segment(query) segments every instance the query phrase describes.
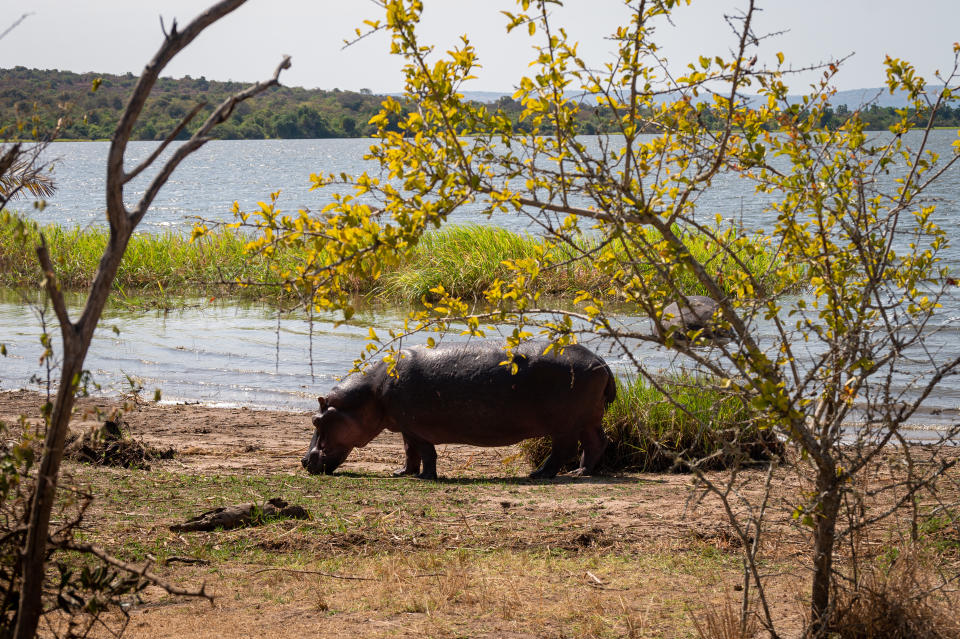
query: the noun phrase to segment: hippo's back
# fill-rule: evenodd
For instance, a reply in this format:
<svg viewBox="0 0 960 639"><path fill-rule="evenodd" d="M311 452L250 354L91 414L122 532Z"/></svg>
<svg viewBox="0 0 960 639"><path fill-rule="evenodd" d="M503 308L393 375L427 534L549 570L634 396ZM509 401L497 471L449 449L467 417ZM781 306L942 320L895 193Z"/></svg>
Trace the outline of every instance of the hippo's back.
<svg viewBox="0 0 960 639"><path fill-rule="evenodd" d="M594 421L613 397L615 389L610 369L602 359L584 347L575 345L565 347L562 353L543 354L546 342L527 342L515 350L516 373L511 370L506 352L496 343L471 342L462 344L445 344L433 349L418 347L404 350L394 377L386 378L381 388L381 403L391 429L414 434L434 443L462 443L478 445L506 445L530 437L576 432L584 421Z"/></svg>

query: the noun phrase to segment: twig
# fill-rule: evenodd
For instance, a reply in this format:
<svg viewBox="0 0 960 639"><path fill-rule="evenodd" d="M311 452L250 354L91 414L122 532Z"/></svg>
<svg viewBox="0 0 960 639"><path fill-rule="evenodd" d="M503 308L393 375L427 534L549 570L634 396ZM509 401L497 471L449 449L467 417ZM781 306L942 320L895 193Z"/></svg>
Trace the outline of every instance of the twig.
<svg viewBox="0 0 960 639"><path fill-rule="evenodd" d="M173 563L195 564L202 565L209 565L211 561L203 559L191 557L175 556L171 556L164 560L164 565L169 565Z"/></svg>
<svg viewBox="0 0 960 639"><path fill-rule="evenodd" d="M184 117L178 125L153 152L149 157L142 162L133 170L125 175L122 182L125 184L136 178L142 171L151 165L176 138L179 134L208 103L202 100Z"/></svg>
<svg viewBox="0 0 960 639"><path fill-rule="evenodd" d="M237 104L249 99L274 86L278 86L280 73L291 66L290 56L285 56L275 69L273 76L225 99L211 114L187 142L178 148L162 167L142 195L140 200L130 215L129 222L135 227L145 214L162 187L180 163L187 157L210 140L208 136L212 129L229 118Z"/></svg>
<svg viewBox="0 0 960 639"><path fill-rule="evenodd" d="M302 570L277 567L258 569L251 574L258 574L270 571L275 571L286 572L296 574L317 575L337 579L347 580L378 581L374 578L371 578L323 572L323 571ZM440 571L436 573L422 573L410 575L402 575L407 578L424 578L445 576L447 574Z"/></svg>
<svg viewBox="0 0 960 639"><path fill-rule="evenodd" d="M23 14L16 20L5 30L0 34L0 39L5 37L28 17L34 14L33 12L29 12Z"/></svg>
<svg viewBox="0 0 960 639"><path fill-rule="evenodd" d="M50 258L45 237L42 232L40 235L40 243L36 249L36 253L44 273L44 281L43 286L47 291L56 314L61 326L61 330L65 330L72 325L60 285L57 279L54 267Z"/></svg>
<svg viewBox="0 0 960 639"><path fill-rule="evenodd" d="M376 579L363 577L337 574L320 571L302 570L274 567L255 570L252 574L258 574L270 571L277 571L298 574L317 575L336 579L349 580L372 581Z"/></svg>

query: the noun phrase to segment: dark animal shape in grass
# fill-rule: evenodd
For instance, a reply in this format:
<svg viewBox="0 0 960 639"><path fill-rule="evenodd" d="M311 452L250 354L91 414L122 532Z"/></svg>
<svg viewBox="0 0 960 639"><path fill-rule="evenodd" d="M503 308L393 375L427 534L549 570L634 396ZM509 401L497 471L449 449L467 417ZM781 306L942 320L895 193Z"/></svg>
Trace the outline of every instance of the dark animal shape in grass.
<svg viewBox="0 0 960 639"><path fill-rule="evenodd" d="M707 296L692 295L684 297L685 303L674 302L668 305L664 309L661 322L662 328L661 337L671 337L676 340L685 342L689 340L689 335L697 331L702 331L696 339L697 343L706 343L710 342L725 343L735 338L734 332L721 326L717 326L717 320L719 316L719 303Z"/></svg>
<svg viewBox="0 0 960 639"><path fill-rule="evenodd" d="M417 347L402 350L393 376L383 361L331 390L327 397L319 397L320 411L313 418L315 432L302 464L311 474L333 473L354 447L363 447L385 429L402 433L407 464L394 475L415 475L428 480L437 478L435 444L464 444L488 447L510 445L531 437L552 437L552 452L531 477L553 478L563 463L576 453L579 440L583 451L577 474L590 474L607 446L601 423L606 406L617 396L614 376L604 360L582 346L574 345L544 354L547 343L526 342L515 350L516 373L503 363L508 357L499 345L488 341L441 345L433 349Z"/></svg>
<svg viewBox="0 0 960 639"><path fill-rule="evenodd" d="M177 532L210 531L218 529L231 529L244 526L259 525L272 518L282 518L309 519L309 513L301 506L291 505L279 498L274 498L261 505L251 503L225 507L220 507L192 518L183 523L170 526L170 531Z"/></svg>

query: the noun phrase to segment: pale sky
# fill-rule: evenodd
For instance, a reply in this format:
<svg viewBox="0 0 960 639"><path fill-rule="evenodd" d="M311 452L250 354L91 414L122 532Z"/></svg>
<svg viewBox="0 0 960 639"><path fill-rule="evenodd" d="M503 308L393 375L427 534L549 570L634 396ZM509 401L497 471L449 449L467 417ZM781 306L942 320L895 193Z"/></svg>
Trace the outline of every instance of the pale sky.
<svg viewBox="0 0 960 639"><path fill-rule="evenodd" d="M377 6L365 0L251 0L244 6L212 27L167 67L164 76L203 76L210 80L252 81L268 77L284 54L292 55L293 67L280 78L284 85L312 88L370 89L377 93L402 91L400 62L388 55L389 39L380 33L342 51L342 43L364 19L379 19ZM834 83L840 90L883 86L882 62L885 54L910 60L931 83L934 69L949 71L953 64L952 44L960 38L960 0L918 0L908 5L899 0L766 0L757 21L757 34L783 30L790 31L761 45L760 60L772 60L778 50L797 68L854 53ZM0 41L0 67L26 66L32 68L138 74L161 43L160 15L168 26L174 17L183 25L212 2L203 0L2 0L1 32L25 12L32 14ZM507 36L500 10L517 10L510 0L425 0L424 31L427 40L446 50L465 32L477 48L483 68L468 90L510 92L527 68L532 44L522 28ZM703 54L726 54L735 43L721 15L746 4L733 0L697 0L675 12L674 25L662 24L656 35L676 69ZM565 8L554 10L555 24L564 26L589 64L601 65L613 47L603 38L614 30L625 14L621 0L567 0ZM790 80L792 92L802 92L811 76Z"/></svg>

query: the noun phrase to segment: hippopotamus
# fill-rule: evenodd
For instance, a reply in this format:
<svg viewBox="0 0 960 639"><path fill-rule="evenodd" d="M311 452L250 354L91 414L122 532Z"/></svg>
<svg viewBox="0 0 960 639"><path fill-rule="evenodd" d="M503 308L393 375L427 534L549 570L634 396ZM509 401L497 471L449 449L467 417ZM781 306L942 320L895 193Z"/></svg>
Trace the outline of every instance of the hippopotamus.
<svg viewBox="0 0 960 639"><path fill-rule="evenodd" d="M692 295L683 297L685 301L681 304L675 301L664 308L661 323L663 328L662 337L670 335L675 339L685 342L688 338L688 333L701 330L700 339L724 343L735 337L734 333L728 329L716 326L716 321L715 317L720 307L718 302L707 296Z"/></svg>
<svg viewBox="0 0 960 639"><path fill-rule="evenodd" d="M319 411L312 418L315 431L302 464L311 474L332 474L354 448L364 446L385 429L402 434L407 463L393 474L437 479L435 444L464 444L487 447L511 445L528 438L550 436L553 450L541 466L531 473L532 478L554 478L563 464L576 454L578 441L583 449L579 466L571 475L592 474L607 445L601 422L607 405L616 398L615 378L603 359L581 345L570 345L545 352L549 342L525 342L513 350L515 369L505 363L508 355L498 343L475 341L463 343L444 343L432 348L416 346L399 350L393 373L383 360L361 374L352 376L319 399Z"/></svg>

